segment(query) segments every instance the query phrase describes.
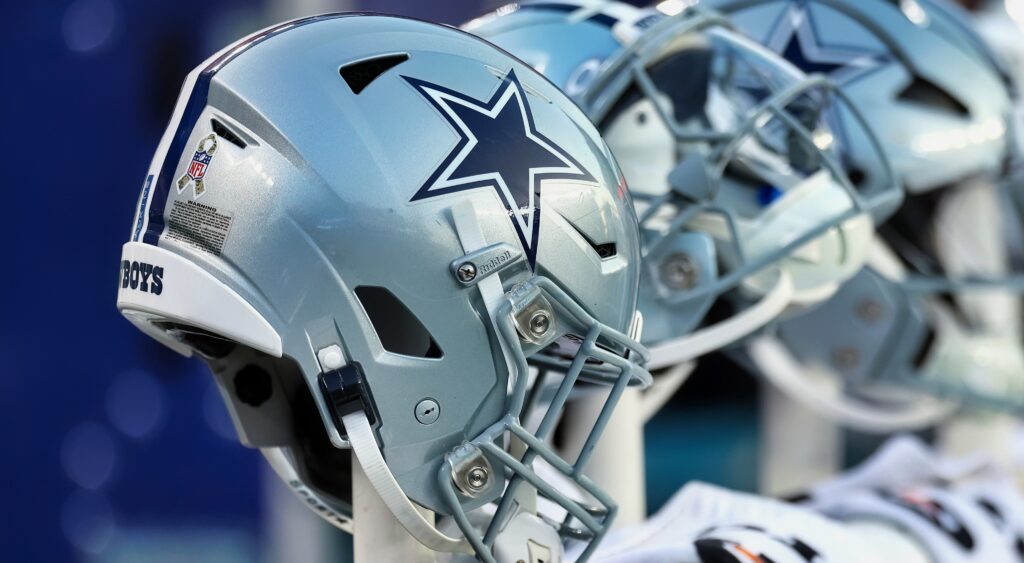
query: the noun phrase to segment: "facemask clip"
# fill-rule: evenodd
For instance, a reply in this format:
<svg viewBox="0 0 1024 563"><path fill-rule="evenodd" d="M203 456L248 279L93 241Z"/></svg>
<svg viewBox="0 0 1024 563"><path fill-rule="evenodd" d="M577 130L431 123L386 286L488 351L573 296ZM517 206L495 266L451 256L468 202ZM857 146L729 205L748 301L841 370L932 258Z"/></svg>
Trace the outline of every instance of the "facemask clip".
<svg viewBox="0 0 1024 563"><path fill-rule="evenodd" d="M559 331L556 330L556 318L553 306L536 285L527 282L516 287L508 294L513 303L512 313L516 330L522 340L529 343L543 347L552 342Z"/></svg>
<svg viewBox="0 0 1024 563"><path fill-rule="evenodd" d="M503 476L496 475L493 467L480 449L470 444L466 444L452 453L451 480L457 490L463 495L472 499L478 498L489 490L499 477L503 480Z"/></svg>

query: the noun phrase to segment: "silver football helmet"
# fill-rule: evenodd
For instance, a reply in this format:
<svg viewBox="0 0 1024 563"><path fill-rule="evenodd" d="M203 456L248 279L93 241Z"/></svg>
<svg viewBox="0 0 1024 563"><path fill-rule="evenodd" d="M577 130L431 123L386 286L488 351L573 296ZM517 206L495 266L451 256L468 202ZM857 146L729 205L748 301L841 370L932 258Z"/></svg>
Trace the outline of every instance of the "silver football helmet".
<svg viewBox="0 0 1024 563"><path fill-rule="evenodd" d="M909 196L898 214L884 227L868 262L872 269L862 273L827 304L780 325L777 339L763 339L749 349L760 371L812 407L862 429L883 431L928 425L950 412L949 404L919 398L921 390L959 401L1011 409L1024 408L1024 356L1021 352L1019 302L1020 278L1009 276L997 184L1004 182L1016 159L1011 91L1005 75L977 37L936 0L893 3L880 0L706 0L705 5L727 13L741 30L803 69L832 77L856 103L882 141ZM893 383L917 391L909 394L895 392Z"/></svg>
<svg viewBox="0 0 1024 563"><path fill-rule="evenodd" d="M827 79L810 79L780 58L729 30L728 21L714 14L689 10L668 16L621 3L572 1L555 4L542 2L511 5L467 24L466 28L525 60L570 94L597 125L618 160L638 202L645 249L641 297L646 343L652 347L651 369L674 366L737 341L787 311L822 301L861 267L874 222L896 210L903 195L887 165L880 146L856 111ZM694 332L716 300L721 298L733 307L733 313ZM842 117L854 143L841 143L828 122Z"/></svg>
<svg viewBox="0 0 1024 563"><path fill-rule="evenodd" d="M201 357L211 368L243 444L261 449L279 475L314 511L341 528L350 529L351 452L396 519L417 539L436 551L476 554L483 561L527 559L528 539L554 554L562 549L560 535L583 541L589 554L614 518L616 504L581 473L589 452L570 462L560 458L544 443L577 381L608 384L613 388L588 442L592 445L625 386L649 382L644 349L637 341L636 299L640 267L639 232L629 194L609 151L586 116L563 94L529 67L468 33L411 19L339 13L292 21L260 32L220 52L190 73L145 181L129 240L123 248L118 308L136 327L180 353ZM562 370L556 393L530 431L518 422L528 404L528 363L539 359ZM532 470L536 460L589 494L587 505L572 500ZM547 523L529 509L530 490L565 509L565 522ZM448 536L420 514L418 506L452 518L462 533ZM499 539L511 527L523 541L512 545Z"/></svg>

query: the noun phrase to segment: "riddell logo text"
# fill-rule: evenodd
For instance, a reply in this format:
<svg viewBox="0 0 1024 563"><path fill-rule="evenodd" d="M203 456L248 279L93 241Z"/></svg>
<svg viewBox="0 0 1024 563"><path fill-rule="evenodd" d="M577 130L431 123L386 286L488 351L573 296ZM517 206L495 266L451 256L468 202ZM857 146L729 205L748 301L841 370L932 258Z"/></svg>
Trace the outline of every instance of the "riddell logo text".
<svg viewBox="0 0 1024 563"><path fill-rule="evenodd" d="M121 289L130 289L151 293L155 295L161 295L163 288L163 282L162 277L164 273L163 267L156 266L147 263L123 260L121 266Z"/></svg>

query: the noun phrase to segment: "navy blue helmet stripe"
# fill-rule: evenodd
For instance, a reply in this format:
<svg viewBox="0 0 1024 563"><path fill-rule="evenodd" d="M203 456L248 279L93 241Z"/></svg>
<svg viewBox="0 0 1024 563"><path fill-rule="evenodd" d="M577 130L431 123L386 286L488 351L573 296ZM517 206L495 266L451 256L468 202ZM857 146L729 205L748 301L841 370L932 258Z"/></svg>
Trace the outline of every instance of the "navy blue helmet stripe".
<svg viewBox="0 0 1024 563"><path fill-rule="evenodd" d="M149 222L142 242L156 246L164 228L164 213L167 200L171 187L174 172L180 156L185 150L185 145L193 130L203 109L206 105L210 81L215 71L205 70L198 77L183 112L182 117L160 169L152 195L149 211Z"/></svg>
<svg viewBox="0 0 1024 563"><path fill-rule="evenodd" d="M173 181L173 176L181 155L186 151L186 144L207 104L210 84L215 74L225 65L252 47L286 30L322 20L352 16L352 13L336 13L308 17L286 22L259 32L243 40L206 66L197 78L190 94L177 129L165 156L152 191L152 199L148 211L148 225L142 239L145 244L157 245L164 228L164 212Z"/></svg>

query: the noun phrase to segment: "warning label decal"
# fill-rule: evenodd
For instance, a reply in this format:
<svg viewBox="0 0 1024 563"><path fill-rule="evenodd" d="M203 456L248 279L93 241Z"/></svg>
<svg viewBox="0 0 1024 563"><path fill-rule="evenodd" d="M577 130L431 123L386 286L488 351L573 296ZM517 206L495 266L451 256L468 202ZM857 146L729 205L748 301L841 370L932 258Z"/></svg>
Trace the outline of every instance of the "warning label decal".
<svg viewBox="0 0 1024 563"><path fill-rule="evenodd" d="M168 228L166 236L170 239L186 243L219 257L230 228L233 217L231 213L222 213L217 208L190 200L174 200L168 220Z"/></svg>

